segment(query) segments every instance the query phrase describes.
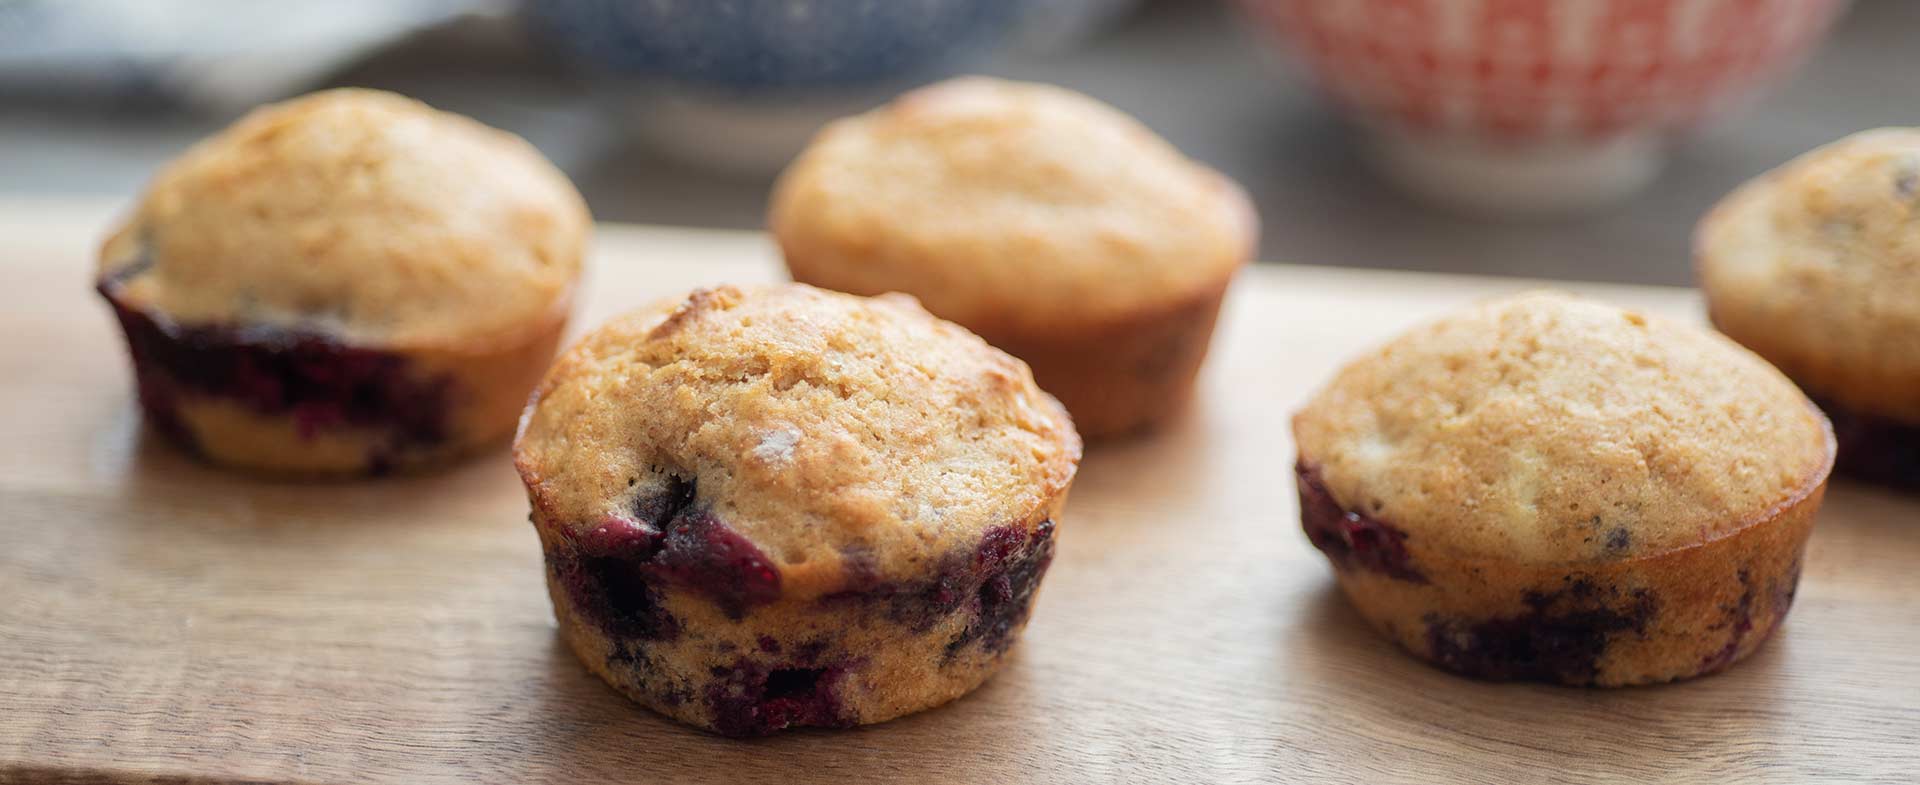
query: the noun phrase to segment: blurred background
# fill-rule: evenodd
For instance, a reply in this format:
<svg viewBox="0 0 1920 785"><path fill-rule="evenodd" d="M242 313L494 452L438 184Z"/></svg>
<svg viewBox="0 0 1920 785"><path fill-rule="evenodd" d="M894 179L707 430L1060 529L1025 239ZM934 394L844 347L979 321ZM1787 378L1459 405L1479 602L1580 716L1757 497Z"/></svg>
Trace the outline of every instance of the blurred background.
<svg viewBox="0 0 1920 785"><path fill-rule="evenodd" d="M1111 103L1248 187L1263 213L1265 261L1673 284L1689 281L1688 236L1694 220L1730 187L1807 149L1865 127L1920 124L1920 3L1912 0L1148 0L350 0L262 3L239 0L0 0L0 199L131 198L156 165L256 104L331 85L391 88L526 136L575 179L601 220L727 228L760 228L771 177L820 122L879 103L903 88L968 71L1063 84Z"/></svg>

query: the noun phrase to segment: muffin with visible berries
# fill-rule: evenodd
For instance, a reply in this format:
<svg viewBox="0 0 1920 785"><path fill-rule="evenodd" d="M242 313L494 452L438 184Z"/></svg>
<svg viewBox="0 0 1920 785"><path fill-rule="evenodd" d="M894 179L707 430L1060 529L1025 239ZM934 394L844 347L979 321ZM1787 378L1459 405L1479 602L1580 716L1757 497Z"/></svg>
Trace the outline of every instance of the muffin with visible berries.
<svg viewBox="0 0 1920 785"><path fill-rule="evenodd" d="M422 466L505 440L558 346L590 229L588 210L567 178L518 137L389 93L349 89L323 92L257 110L167 165L101 250L96 282L124 328L144 413L158 430L212 462L271 473L299 475L357 475Z"/></svg>
<svg viewBox="0 0 1920 785"><path fill-rule="evenodd" d="M1833 438L1821 413L1778 371L1719 335L1613 307L1553 294L1530 294L1489 303L1415 329L1349 364L1294 417L1301 519L1310 541L1326 555L1348 600L1377 630L1411 653L1450 671L1487 679L1607 686L1659 683L1719 671L1751 654L1778 628L1794 596L1804 549L1833 459Z"/></svg>
<svg viewBox="0 0 1920 785"><path fill-rule="evenodd" d="M1735 190L1702 220L1695 237L1696 264L1713 323L1722 331L1779 367L1828 412L1839 438L1839 472L1910 490L1920 490L1920 229L1920 128L1865 131L1811 152Z"/></svg>
<svg viewBox="0 0 1920 785"><path fill-rule="evenodd" d="M1080 455L1080 441L1062 407L1035 386L1025 365L899 295L868 299L793 284L764 288L720 287L638 310L598 328L565 353L535 393L514 448L546 559L549 592L563 636L590 670L641 704L686 723L731 736L765 735L790 727L867 725L933 707L969 692L995 671L1022 630L1054 549L1056 528Z"/></svg>
<svg viewBox="0 0 1920 785"><path fill-rule="evenodd" d="M1083 95L1050 86L968 77L909 92L883 108L829 125L780 178L773 196L770 224L795 280L863 295L899 290L917 296L935 315L958 322L1029 363L1042 387L1060 398L1088 439L1143 430L1177 413L1191 394L1223 296L1254 248L1258 225L1245 193L1225 176L1189 160L1132 118Z"/></svg>

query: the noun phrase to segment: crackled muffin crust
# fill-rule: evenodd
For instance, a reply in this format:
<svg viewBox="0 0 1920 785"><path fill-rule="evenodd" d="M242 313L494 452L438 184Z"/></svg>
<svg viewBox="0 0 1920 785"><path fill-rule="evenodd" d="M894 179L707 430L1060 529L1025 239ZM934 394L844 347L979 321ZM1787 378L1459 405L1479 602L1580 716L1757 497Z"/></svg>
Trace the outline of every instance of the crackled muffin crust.
<svg viewBox="0 0 1920 785"><path fill-rule="evenodd" d="M1080 442L1062 408L1034 385L1024 365L900 295L863 299L797 285L702 290L628 314L598 329L565 354L538 389L514 448L548 562L549 588L563 632L588 667L641 703L688 723L729 735L760 735L791 726L868 724L938 705L970 690L991 674L1022 628L1053 547L1055 527L1080 455Z"/></svg>
<svg viewBox="0 0 1920 785"><path fill-rule="evenodd" d="M885 107L831 124L778 180L769 221L796 280L865 295L901 290L919 297L933 313L968 327L1033 364L1042 386L1062 398L1085 434L1107 434L1139 428L1180 408L1206 350L1218 305L1231 278L1250 256L1258 227L1245 194L1227 178L1188 159L1131 118L1082 94L1044 85L966 77L909 92Z"/></svg>
<svg viewBox="0 0 1920 785"><path fill-rule="evenodd" d="M1920 233L1913 228L1920 219L1920 129L1890 128L1859 133L1811 152L1735 190L1702 220L1695 237L1697 267L1716 327L1777 365L1827 408L1840 435L1840 469L1866 478L1920 488Z"/></svg>
<svg viewBox="0 0 1920 785"><path fill-rule="evenodd" d="M591 223L584 204L567 179L519 138L387 92L348 89L323 92L257 110L165 166L101 249L96 282L125 327L148 417L163 431L217 462L290 473L360 473L427 463L503 437L557 345Z"/></svg>
<svg viewBox="0 0 1920 785"><path fill-rule="evenodd" d="M1660 682L1718 670L1752 652L1784 615L1798 578L1799 558L1832 461L1832 438L1823 417L1782 374L1720 336L1597 303L1539 292L1493 302L1419 328L1345 367L1294 419L1303 523L1312 542L1328 555L1349 598L1374 625L1413 653L1453 670L1481 677L1608 685Z"/></svg>

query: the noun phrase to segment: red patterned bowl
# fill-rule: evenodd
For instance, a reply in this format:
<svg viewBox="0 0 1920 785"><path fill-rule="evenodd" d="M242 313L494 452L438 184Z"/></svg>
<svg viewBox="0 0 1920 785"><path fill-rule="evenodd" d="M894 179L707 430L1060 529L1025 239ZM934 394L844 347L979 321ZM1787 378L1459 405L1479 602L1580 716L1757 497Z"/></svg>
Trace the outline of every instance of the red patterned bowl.
<svg viewBox="0 0 1920 785"><path fill-rule="evenodd" d="M1625 196L1651 181L1659 169L1665 140L1751 95L1770 78L1798 64L1824 35L1847 0L1238 0L1252 21L1276 35L1287 52L1306 66L1319 88L1370 133L1369 157L1392 179L1418 193L1458 204L1506 211L1578 208Z"/></svg>

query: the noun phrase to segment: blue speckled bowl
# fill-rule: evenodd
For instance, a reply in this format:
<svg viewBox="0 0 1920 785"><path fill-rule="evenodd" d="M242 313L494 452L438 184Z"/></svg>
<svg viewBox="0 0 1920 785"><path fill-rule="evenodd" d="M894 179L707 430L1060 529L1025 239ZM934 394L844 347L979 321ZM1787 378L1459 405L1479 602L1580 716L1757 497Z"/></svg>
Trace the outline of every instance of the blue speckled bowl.
<svg viewBox="0 0 1920 785"><path fill-rule="evenodd" d="M521 5L533 31L570 58L594 69L615 74L662 77L712 88L787 92L808 88L846 88L937 72L946 65L997 43L1020 18L1021 0L529 0Z"/></svg>
<svg viewBox="0 0 1920 785"><path fill-rule="evenodd" d="M948 75L1000 45L1024 20L1023 0L522 0L521 9L530 31L545 45L595 78L609 105L620 109L624 128L668 156L713 169L760 176L782 167L824 122L877 105L906 88Z"/></svg>

